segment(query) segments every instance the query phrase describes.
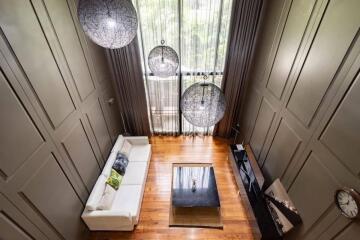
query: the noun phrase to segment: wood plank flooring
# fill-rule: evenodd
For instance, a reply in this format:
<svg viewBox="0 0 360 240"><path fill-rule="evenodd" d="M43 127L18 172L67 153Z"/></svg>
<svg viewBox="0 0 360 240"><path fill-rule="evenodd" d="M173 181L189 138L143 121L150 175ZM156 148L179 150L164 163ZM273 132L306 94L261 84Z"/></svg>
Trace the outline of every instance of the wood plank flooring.
<svg viewBox="0 0 360 240"><path fill-rule="evenodd" d="M182 239L241 239L245 240L250 239L259 239L259 231L252 215L249 211L249 204L241 199L241 195L246 194L244 189L240 189L240 196L227 158L228 154L228 143L224 140L211 137L195 137L197 138L179 136L181 137L151 137L152 151L152 155L141 211L139 223L133 232L92 232L90 236L90 240L131 239L169 239L173 240ZM201 162L213 164L221 203L223 222L224 226L223 230L215 229L191 228L171 228L168 226L169 220L169 214L171 183L171 164L179 162Z"/></svg>

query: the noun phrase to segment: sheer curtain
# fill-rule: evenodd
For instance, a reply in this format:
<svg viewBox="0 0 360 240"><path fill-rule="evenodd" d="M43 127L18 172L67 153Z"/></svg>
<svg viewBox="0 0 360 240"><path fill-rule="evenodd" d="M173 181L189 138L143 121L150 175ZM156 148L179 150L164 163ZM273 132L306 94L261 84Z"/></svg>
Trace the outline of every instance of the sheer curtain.
<svg viewBox="0 0 360 240"><path fill-rule="evenodd" d="M181 116L179 104L181 95L189 86L196 82L203 81L204 75L208 76L207 81L211 81L220 87L223 73L226 54L231 13L232 0L133 0L139 17L139 45L141 53L143 73L147 94L148 109L152 132L156 134L170 134L170 135L199 133L204 134L212 134L213 128L197 128L188 122ZM147 57L152 48L160 44L161 40L165 40L165 44L173 48L179 54L180 64L176 75L165 79L153 76L149 70Z"/></svg>

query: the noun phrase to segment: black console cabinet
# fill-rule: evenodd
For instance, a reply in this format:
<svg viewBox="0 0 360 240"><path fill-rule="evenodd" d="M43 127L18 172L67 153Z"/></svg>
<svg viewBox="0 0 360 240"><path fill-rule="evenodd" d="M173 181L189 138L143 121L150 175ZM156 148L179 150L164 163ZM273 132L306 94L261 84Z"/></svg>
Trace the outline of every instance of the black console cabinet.
<svg viewBox="0 0 360 240"><path fill-rule="evenodd" d="M236 181L239 188L240 189L244 188L247 194L247 199L251 206L258 225L260 231L262 235L261 239L266 240L273 240L282 239L281 235L277 228L276 223L274 222L272 217L267 206L266 201L263 196L263 191L264 179L255 159L249 158L246 150L240 151L237 149L236 145L229 145L229 158Z"/></svg>

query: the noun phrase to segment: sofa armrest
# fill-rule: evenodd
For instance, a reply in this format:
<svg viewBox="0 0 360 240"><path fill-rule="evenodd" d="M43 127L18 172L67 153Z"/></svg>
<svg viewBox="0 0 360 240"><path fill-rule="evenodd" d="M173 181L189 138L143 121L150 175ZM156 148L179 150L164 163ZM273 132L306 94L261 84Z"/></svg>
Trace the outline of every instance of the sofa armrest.
<svg viewBox="0 0 360 240"><path fill-rule="evenodd" d="M98 210L94 211L83 211L85 212L81 216L85 223L86 223L90 230L114 230L118 229L122 227L126 227L133 226L132 218L129 212L120 211L112 210Z"/></svg>
<svg viewBox="0 0 360 240"><path fill-rule="evenodd" d="M128 136L126 137L123 138L127 140L132 144L135 145L144 145L149 144L149 140L147 136Z"/></svg>

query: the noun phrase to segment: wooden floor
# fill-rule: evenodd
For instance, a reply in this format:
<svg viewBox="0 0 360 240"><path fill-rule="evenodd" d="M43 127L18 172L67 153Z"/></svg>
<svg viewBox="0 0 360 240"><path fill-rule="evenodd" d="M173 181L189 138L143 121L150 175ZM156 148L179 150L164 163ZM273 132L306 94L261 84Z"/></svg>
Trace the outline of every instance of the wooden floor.
<svg viewBox="0 0 360 240"><path fill-rule="evenodd" d="M249 212L247 203L241 200L241 195L245 194L243 189L240 189L240 197L238 191L227 157L228 153L228 143L223 140L210 137L200 138L184 137L151 137L152 151L152 155L141 211L139 223L133 232L91 232L90 240L120 239L169 239L173 240L180 239L259 239L258 230L254 219ZM213 163L221 204L222 214L224 227L223 230L215 229L187 228L172 228L168 227L169 219L170 193L171 187L171 164L178 162L200 162Z"/></svg>

